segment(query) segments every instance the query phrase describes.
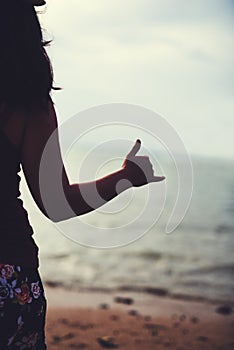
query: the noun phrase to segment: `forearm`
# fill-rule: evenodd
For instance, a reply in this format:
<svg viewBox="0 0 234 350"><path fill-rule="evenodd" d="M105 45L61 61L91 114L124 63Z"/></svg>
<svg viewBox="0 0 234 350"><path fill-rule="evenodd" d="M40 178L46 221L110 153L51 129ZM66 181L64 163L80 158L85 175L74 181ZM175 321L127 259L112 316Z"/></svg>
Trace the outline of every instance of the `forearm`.
<svg viewBox="0 0 234 350"><path fill-rule="evenodd" d="M122 169L115 172L97 180L85 183L76 184L72 184L68 186L64 190L65 195L68 202L75 216L83 215L92 211L100 207L115 197L122 192L131 187L131 183L126 180L126 172Z"/></svg>

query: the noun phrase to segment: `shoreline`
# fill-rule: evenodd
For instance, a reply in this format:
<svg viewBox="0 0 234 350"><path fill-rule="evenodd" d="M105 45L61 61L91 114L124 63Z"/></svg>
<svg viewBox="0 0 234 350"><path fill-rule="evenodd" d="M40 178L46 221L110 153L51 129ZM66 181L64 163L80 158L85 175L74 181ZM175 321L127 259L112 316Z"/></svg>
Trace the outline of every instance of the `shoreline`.
<svg viewBox="0 0 234 350"><path fill-rule="evenodd" d="M48 350L59 349L63 350L76 349L92 349L117 348L125 350L159 350L163 349L184 350L198 350L202 349L209 350L230 350L234 348L234 305L177 299L167 296L159 296L140 292L118 291L110 292L83 290L78 291L59 288L51 288L46 286L45 291L48 302L48 308L46 332L47 336Z"/></svg>
<svg viewBox="0 0 234 350"><path fill-rule="evenodd" d="M97 294L101 293L108 294L123 293L127 293L151 295L156 297L160 297L164 298L164 297L176 300L179 300L195 302L204 302L210 304L218 304L227 303L233 307L234 307L234 299L224 299L201 297L203 296L189 294L177 293L170 292L168 289L161 287L152 287L148 286L144 287L130 286L122 286L115 288L88 287L80 286L82 287L77 287L61 284L63 283L49 281L45 281L43 284L47 290L52 290L54 289L59 290L70 291L78 293L97 293Z"/></svg>

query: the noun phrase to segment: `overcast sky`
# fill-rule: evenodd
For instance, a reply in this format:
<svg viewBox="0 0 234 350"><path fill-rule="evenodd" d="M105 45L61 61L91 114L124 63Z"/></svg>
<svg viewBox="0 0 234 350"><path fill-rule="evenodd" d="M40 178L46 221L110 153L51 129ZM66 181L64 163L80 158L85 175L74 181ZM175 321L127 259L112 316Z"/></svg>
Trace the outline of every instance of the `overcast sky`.
<svg viewBox="0 0 234 350"><path fill-rule="evenodd" d="M124 102L143 106L153 110L164 116L176 129L184 141L190 153L224 157L234 157L234 101L233 97L234 87L234 49L233 45L234 1L229 0L70 0L48 0L46 12L40 17L43 26L47 29L49 38L53 38L52 46L48 51L53 63L55 75L55 83L64 89L60 92L55 92L54 97L58 110L59 123L81 110L92 106L114 102Z"/></svg>

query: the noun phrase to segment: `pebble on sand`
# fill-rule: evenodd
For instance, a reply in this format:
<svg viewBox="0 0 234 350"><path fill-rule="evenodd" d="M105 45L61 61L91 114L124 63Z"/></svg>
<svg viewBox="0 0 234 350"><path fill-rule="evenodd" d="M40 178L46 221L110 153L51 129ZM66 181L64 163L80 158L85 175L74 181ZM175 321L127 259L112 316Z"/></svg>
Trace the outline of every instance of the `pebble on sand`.
<svg viewBox="0 0 234 350"><path fill-rule="evenodd" d="M218 313L224 315L230 315L232 312L232 307L228 305L223 305L215 309L216 313Z"/></svg>
<svg viewBox="0 0 234 350"><path fill-rule="evenodd" d="M119 345L115 343L115 339L113 337L107 336L103 336L98 338L97 337L97 342L104 348L118 348L119 346Z"/></svg>
<svg viewBox="0 0 234 350"><path fill-rule="evenodd" d="M125 298L127 297L122 297L118 296L114 298L114 300L116 303L120 303L128 305L132 305L134 303L134 299L129 297Z"/></svg>
<svg viewBox="0 0 234 350"><path fill-rule="evenodd" d="M101 303L99 306L100 309L106 310L110 308L110 306L106 303Z"/></svg>

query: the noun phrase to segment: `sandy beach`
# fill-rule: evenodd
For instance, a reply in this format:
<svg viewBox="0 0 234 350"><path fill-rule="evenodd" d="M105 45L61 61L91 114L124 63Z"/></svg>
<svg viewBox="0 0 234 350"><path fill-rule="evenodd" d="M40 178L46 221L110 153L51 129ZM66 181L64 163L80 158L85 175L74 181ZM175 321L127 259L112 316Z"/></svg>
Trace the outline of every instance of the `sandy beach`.
<svg viewBox="0 0 234 350"><path fill-rule="evenodd" d="M234 309L231 303L220 303L216 302L192 300L167 296L150 295L146 293L124 292L79 291L67 290L60 288L54 288L46 287L46 293L48 305L47 325L46 329L48 350L63 349L117 349L130 350L159 350L163 349L188 350L234 350Z"/></svg>

